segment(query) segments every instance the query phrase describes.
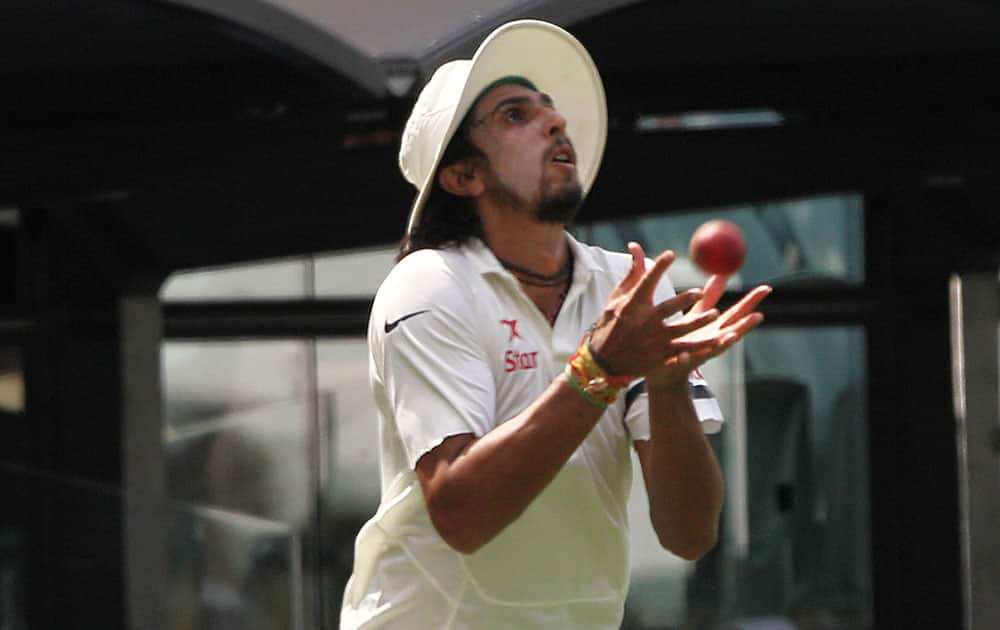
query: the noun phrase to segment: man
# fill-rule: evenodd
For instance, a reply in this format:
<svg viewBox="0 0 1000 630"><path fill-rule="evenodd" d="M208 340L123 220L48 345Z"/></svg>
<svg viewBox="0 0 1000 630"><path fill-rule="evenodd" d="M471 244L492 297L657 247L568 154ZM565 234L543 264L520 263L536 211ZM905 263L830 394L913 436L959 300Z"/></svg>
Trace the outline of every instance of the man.
<svg viewBox="0 0 1000 630"><path fill-rule="evenodd" d="M579 244L565 231L597 173L606 133L606 107L600 79L588 54L569 33L544 22L518 21L494 30L472 58L442 65L422 91L405 130L400 155L401 169L418 190L399 261L378 291L370 321L371 380L380 417L383 497L377 513L358 533L353 576L345 591L341 628L467 628L619 628L628 584L627 498L631 482L630 447L637 450L649 496L651 520L663 546L684 558L697 559L714 545L723 495L721 474L701 425L721 418L696 368L734 343L762 320L755 307L771 289L760 286L721 316L714 308L727 279L713 277L703 289L675 294L664 273L675 255L667 251L650 263L635 242L624 255Z"/></svg>

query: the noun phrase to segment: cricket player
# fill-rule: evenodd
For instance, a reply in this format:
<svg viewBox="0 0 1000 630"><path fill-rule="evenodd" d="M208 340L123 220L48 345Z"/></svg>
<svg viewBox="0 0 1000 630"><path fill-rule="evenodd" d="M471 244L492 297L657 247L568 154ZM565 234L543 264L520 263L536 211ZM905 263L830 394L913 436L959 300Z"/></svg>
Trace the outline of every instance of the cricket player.
<svg viewBox="0 0 1000 630"><path fill-rule="evenodd" d="M573 36L550 23L526 20L504 24L488 36L471 59L444 63L422 90L404 131L400 153L401 172L418 190L397 264L377 292L369 325L370 379L380 419L382 499L377 512L358 534L353 573L344 595L340 628L459 629L619 629L629 582L627 502L632 480L630 449L636 449L649 498L651 522L663 547L683 558L697 559L714 546L723 498L723 479L704 432L717 430L723 418L697 367L731 347L763 319L755 309L771 288L759 286L722 314L715 308L727 278L711 277L705 287L676 294L665 273L676 255L668 250L651 261L636 242L621 254L579 243L566 231L595 179L605 144L607 117L603 85L590 56Z"/></svg>

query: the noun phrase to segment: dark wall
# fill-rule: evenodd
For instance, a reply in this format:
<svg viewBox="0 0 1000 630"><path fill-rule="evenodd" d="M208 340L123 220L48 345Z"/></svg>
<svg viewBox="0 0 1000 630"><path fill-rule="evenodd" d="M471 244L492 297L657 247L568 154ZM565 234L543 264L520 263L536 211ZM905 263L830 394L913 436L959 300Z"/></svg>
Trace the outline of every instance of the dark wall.
<svg viewBox="0 0 1000 630"><path fill-rule="evenodd" d="M113 235L96 228L92 221L81 225L73 207L30 208L17 232L25 262L17 273L19 301L16 307L29 326L9 341L21 347L25 373L27 414L3 425L10 439L0 466L3 487L10 491L14 509L5 512L5 530L18 536L17 555L21 563L16 584L24 605L21 612L31 628L76 627L120 628L124 621L124 572L121 476L121 382L117 301L128 266Z"/></svg>

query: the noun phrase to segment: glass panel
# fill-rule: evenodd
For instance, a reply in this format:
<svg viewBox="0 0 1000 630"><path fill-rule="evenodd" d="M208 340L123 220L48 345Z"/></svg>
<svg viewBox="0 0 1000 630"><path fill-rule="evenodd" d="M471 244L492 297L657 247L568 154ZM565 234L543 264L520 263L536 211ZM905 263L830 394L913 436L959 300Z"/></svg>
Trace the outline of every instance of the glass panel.
<svg viewBox="0 0 1000 630"><path fill-rule="evenodd" d="M726 428L711 440L719 455L728 487L718 547L697 563L663 562L653 572L638 562L633 572L634 585L629 598L626 628L804 628L853 629L873 627L872 598L865 336L862 328L766 328L757 331L742 344L745 362L744 388L726 382L717 392L728 416ZM634 528L645 528L643 515L635 515ZM739 365L720 366L739 376Z"/></svg>
<svg viewBox="0 0 1000 630"><path fill-rule="evenodd" d="M168 342L163 349L166 418L165 439L169 496L179 505L172 524L170 592L175 604L171 609L173 627L267 629L301 627L305 618L313 628L312 600L302 596L314 582L317 559L309 546L317 524L318 463L321 450L316 434L311 342L300 341Z"/></svg>
<svg viewBox="0 0 1000 630"><path fill-rule="evenodd" d="M743 614L754 612L769 594L773 611L791 616L801 626L810 627L822 622L832 628L868 628L872 626L870 524L866 354L864 329L857 327L830 328L783 328L762 330L747 339L748 430L750 522L750 543L740 576Z"/></svg>
<svg viewBox="0 0 1000 630"><path fill-rule="evenodd" d="M389 247L323 254L312 258L239 265L215 269L188 270L171 275L161 290L160 297L165 301L231 300L254 299L289 299L318 296L337 297L364 297L373 295L394 264L398 248L394 245Z"/></svg>
<svg viewBox="0 0 1000 630"><path fill-rule="evenodd" d="M315 260L315 288L317 296L368 296L373 295L394 264L398 248L393 246L384 248L349 252L317 256Z"/></svg>
<svg viewBox="0 0 1000 630"><path fill-rule="evenodd" d="M163 345L162 358L166 424L168 432L207 422L233 412L289 400L305 400L309 391L308 344L301 341L262 341L244 342L225 341L221 342L170 342Z"/></svg>
<svg viewBox="0 0 1000 630"><path fill-rule="evenodd" d="M305 259L286 260L209 269L191 270L173 273L160 290L160 298L165 301L232 300L255 298L287 299L305 297L310 293L309 264Z"/></svg>
<svg viewBox="0 0 1000 630"><path fill-rule="evenodd" d="M169 566L167 603L170 628L199 628L215 630L277 630L300 629L304 627L302 618L301 541L294 528L284 523L220 510L178 504L172 506L168 531Z"/></svg>
<svg viewBox="0 0 1000 630"><path fill-rule="evenodd" d="M710 219L721 218L734 222L742 228L747 242L747 256L744 266L731 282L737 287L766 282L774 285L797 286L859 285L864 283L863 200L859 194L836 194L800 199L707 209L679 214L643 216L581 225L575 229L577 236L586 242L622 252L628 239L640 242L651 257L668 248L677 252L678 258L669 272L677 287L701 286L706 276L687 258L690 237L700 224Z"/></svg>
<svg viewBox="0 0 1000 630"><path fill-rule="evenodd" d="M626 606L626 615L622 627L627 629L681 628L687 612L686 586L695 575L696 565L672 555L661 547L649 519L648 502L639 462L633 450L633 487L628 503L631 545L632 582ZM703 366L702 371L718 401L726 421L721 436L744 436L746 421L745 412L743 367L745 363L743 344L737 344L728 352ZM727 506L739 506L734 516L745 511L745 484L739 479L732 479L726 476Z"/></svg>
<svg viewBox="0 0 1000 630"><path fill-rule="evenodd" d="M317 345L317 381L320 394L320 415L327 419L331 444L328 470L324 475L322 541L325 547L323 551L324 565L329 571L329 581L322 590L326 593L324 605L330 618L337 618L344 588L352 570L354 543L358 530L377 508L380 495L378 422L368 383L368 361L367 345L364 338L319 341Z"/></svg>

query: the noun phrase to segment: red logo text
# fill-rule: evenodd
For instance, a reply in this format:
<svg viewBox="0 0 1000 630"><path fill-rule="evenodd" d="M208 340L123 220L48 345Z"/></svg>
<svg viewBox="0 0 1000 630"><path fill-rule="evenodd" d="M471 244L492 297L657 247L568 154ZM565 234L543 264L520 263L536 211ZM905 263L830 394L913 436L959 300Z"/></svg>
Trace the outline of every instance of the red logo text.
<svg viewBox="0 0 1000 630"><path fill-rule="evenodd" d="M505 371L509 373L518 370L533 369L538 366L537 358L538 351L526 352L522 353L514 350L507 350L505 354Z"/></svg>

